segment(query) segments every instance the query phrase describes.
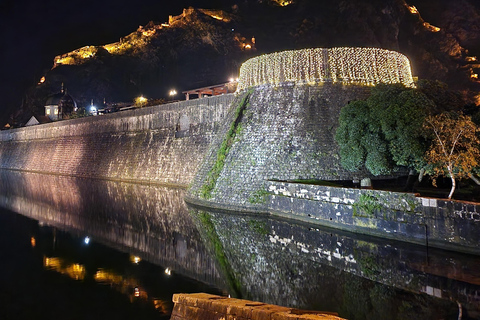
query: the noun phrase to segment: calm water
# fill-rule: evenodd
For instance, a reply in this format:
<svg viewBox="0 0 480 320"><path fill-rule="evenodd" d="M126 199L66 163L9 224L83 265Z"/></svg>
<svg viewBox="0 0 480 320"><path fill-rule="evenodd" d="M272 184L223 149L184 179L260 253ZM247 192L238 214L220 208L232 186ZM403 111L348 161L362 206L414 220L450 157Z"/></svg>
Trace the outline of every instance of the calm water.
<svg viewBox="0 0 480 320"><path fill-rule="evenodd" d="M333 311L348 319L460 319L480 319L480 261L477 257L349 234L272 218L201 210L189 207L183 202L184 190L154 186L5 171L0 171L0 208L0 239L0 319L168 319L172 308L171 294L181 292L207 292L238 297L305 309Z"/></svg>

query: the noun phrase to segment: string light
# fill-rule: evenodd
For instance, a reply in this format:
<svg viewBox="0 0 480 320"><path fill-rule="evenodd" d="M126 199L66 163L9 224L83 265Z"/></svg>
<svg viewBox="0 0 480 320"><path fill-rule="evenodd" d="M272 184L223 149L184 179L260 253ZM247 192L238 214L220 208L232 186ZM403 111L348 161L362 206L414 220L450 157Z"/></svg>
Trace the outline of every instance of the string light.
<svg viewBox="0 0 480 320"><path fill-rule="evenodd" d="M415 87L411 73L410 63L407 57L397 52L378 48L359 48L341 47L339 48L316 48L278 52L262 55L248 60L241 65L237 91L243 90L249 87L265 84L277 85L286 82L305 83L340 82L344 84L369 85L401 83L408 87Z"/></svg>

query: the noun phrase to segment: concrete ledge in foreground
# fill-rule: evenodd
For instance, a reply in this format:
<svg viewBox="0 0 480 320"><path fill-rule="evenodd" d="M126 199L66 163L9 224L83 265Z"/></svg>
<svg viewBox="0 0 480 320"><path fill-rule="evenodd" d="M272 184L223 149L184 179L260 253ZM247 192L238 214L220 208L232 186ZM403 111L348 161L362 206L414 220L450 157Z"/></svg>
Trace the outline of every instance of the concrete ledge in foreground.
<svg viewBox="0 0 480 320"><path fill-rule="evenodd" d="M170 320L232 320L294 320L309 319L313 320L317 319L328 320L345 320L329 312L301 310L246 300L237 299L202 293L194 294L174 294L173 297L174 306Z"/></svg>

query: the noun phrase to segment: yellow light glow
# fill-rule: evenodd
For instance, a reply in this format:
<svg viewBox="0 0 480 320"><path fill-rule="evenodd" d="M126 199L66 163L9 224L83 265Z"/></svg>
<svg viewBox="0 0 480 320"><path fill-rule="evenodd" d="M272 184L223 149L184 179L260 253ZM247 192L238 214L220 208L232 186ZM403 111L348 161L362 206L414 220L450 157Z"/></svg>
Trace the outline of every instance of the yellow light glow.
<svg viewBox="0 0 480 320"><path fill-rule="evenodd" d="M471 78L476 79L478 79L478 74L471 74Z"/></svg>
<svg viewBox="0 0 480 320"><path fill-rule="evenodd" d="M432 25L427 22L424 22L423 25L426 29L432 32L437 32L441 30L439 27L436 27Z"/></svg>
<svg viewBox="0 0 480 320"><path fill-rule="evenodd" d="M33 237L31 237L30 241L31 239L31 246L34 247L36 246L36 239Z"/></svg>
<svg viewBox="0 0 480 320"><path fill-rule="evenodd" d="M408 6L409 10L412 14L417 14L419 13L416 7L414 6Z"/></svg>
<svg viewBox="0 0 480 320"><path fill-rule="evenodd" d="M477 57L473 56L468 56L470 57L466 57L465 61L468 62L473 62L477 61Z"/></svg>
<svg viewBox="0 0 480 320"><path fill-rule="evenodd" d="M84 266L79 264L71 264L64 266L66 263L61 258L53 257L44 257L44 267L53 270L66 275L73 279L78 280L84 280L86 271Z"/></svg>
<svg viewBox="0 0 480 320"><path fill-rule="evenodd" d="M274 0L278 5L283 6L287 6L293 3L295 1L291 0Z"/></svg>
<svg viewBox="0 0 480 320"><path fill-rule="evenodd" d="M246 44L245 47L245 49L251 49L252 48L250 44Z"/></svg>
<svg viewBox="0 0 480 320"><path fill-rule="evenodd" d="M143 30L142 35L148 37L152 36L156 33L156 29L150 29L148 30L144 31Z"/></svg>
<svg viewBox="0 0 480 320"><path fill-rule="evenodd" d="M340 82L344 84L371 85L382 83L401 83L408 87L415 87L411 73L410 63L407 57L397 52L376 48L357 48L341 47L339 48L318 48L286 51L263 55L248 60L241 65L237 91L240 91L252 86L256 86L264 84L271 84L276 85L287 82L294 82L300 84L308 83L312 84L326 82Z"/></svg>
<svg viewBox="0 0 480 320"><path fill-rule="evenodd" d="M122 276L107 271L102 269L99 269L94 276L95 281L100 282L115 284L117 284L121 283L123 279Z"/></svg>
<svg viewBox="0 0 480 320"><path fill-rule="evenodd" d="M39 81L38 84L40 84L44 83L46 79L45 76L42 76Z"/></svg>
<svg viewBox="0 0 480 320"><path fill-rule="evenodd" d="M130 256L130 261L133 263L138 264L141 260L141 258L137 256L132 256L134 255Z"/></svg>

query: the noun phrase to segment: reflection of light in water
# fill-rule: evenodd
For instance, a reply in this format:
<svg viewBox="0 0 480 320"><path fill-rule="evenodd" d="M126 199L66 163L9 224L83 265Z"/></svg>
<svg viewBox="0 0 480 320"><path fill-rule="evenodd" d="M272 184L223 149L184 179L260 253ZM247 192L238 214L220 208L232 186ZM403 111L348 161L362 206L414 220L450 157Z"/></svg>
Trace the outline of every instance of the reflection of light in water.
<svg viewBox="0 0 480 320"><path fill-rule="evenodd" d="M67 264L63 259L55 257L44 257L44 264L45 268L64 274L75 280L84 280L85 276L85 267L80 264Z"/></svg>
<svg viewBox="0 0 480 320"><path fill-rule="evenodd" d="M114 274L114 273L106 271L102 269L99 269L94 276L95 281L102 283L119 283L123 280L122 276Z"/></svg>
<svg viewBox="0 0 480 320"><path fill-rule="evenodd" d="M170 312L170 308L168 302L163 300L155 299L153 301L154 306L157 311L162 313L165 314L169 314Z"/></svg>
<svg viewBox="0 0 480 320"><path fill-rule="evenodd" d="M137 280L133 278L125 278L121 275L115 273L111 271L103 269L99 269L94 276L95 281L99 283L106 284L110 285L113 289L129 297L130 301L132 302L135 300L139 299L147 301L151 301L154 305L158 312L161 312L167 314L169 313L168 303L169 302L155 299L149 299L148 294L139 284ZM133 261L134 256L131 256L131 261Z"/></svg>

